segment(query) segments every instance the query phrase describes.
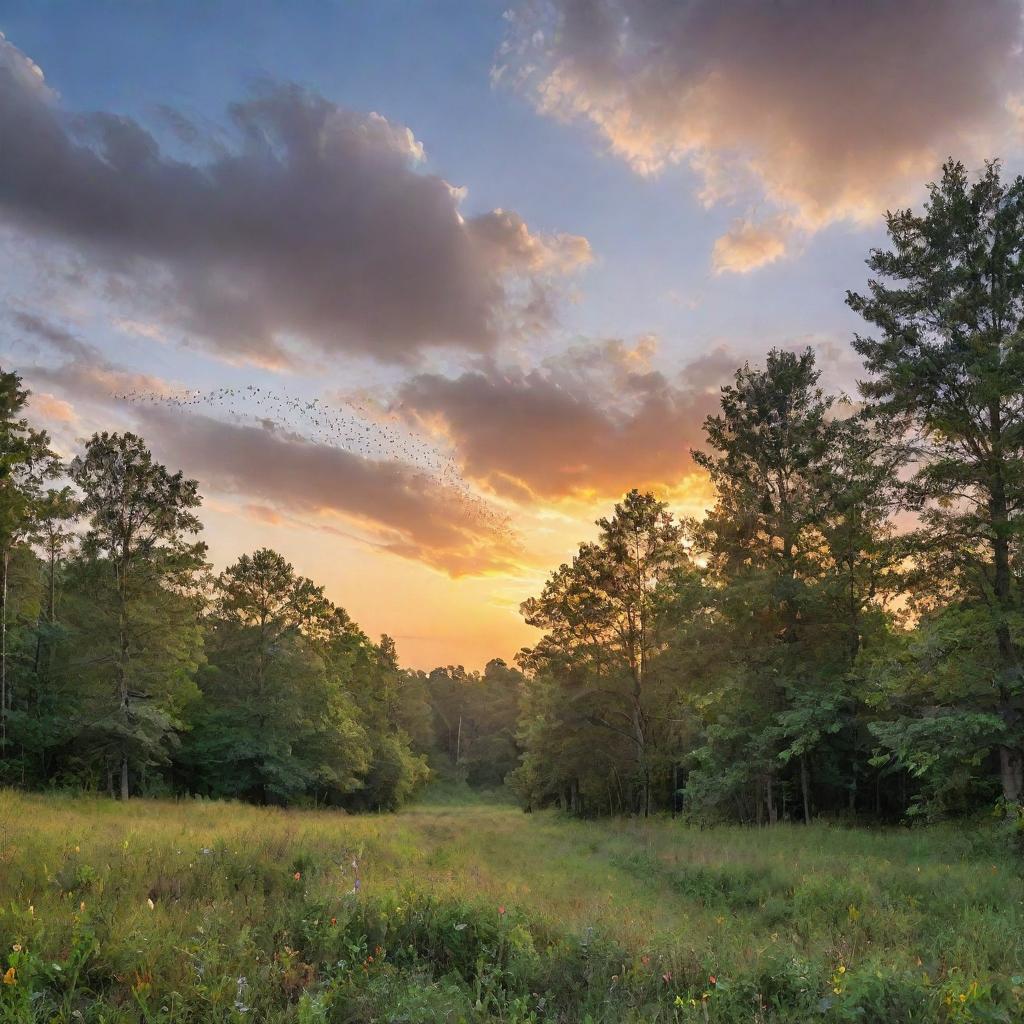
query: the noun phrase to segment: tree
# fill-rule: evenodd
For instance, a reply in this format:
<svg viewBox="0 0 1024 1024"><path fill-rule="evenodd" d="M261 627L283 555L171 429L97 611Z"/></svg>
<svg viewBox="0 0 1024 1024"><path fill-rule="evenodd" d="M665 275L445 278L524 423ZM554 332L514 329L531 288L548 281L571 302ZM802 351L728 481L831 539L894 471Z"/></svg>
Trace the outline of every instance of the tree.
<svg viewBox="0 0 1024 1024"><path fill-rule="evenodd" d="M639 789L639 808L645 815L650 812L652 777L652 716L648 679L652 660L664 643L658 610L667 584L686 559L679 528L664 502L633 489L615 508L612 517L598 520L599 541L582 545L571 564L563 564L548 580L540 597L523 602L522 609L526 621L547 633L528 658L567 680L582 679L588 698L584 714L591 724L626 739L632 748Z"/></svg>
<svg viewBox="0 0 1024 1024"><path fill-rule="evenodd" d="M280 553L264 548L241 557L218 577L210 625L209 663L200 676L204 700L184 756L195 772L192 785L211 794L285 803L303 797L337 803L363 787L372 763L373 739L354 694L354 675L369 643L342 608L335 607L313 581L299 575Z"/></svg>
<svg viewBox="0 0 1024 1024"><path fill-rule="evenodd" d="M847 304L880 332L878 337L858 336L854 343L872 377L862 387L877 416L894 418L913 433L916 470L908 491L911 507L918 511L920 525L911 538L921 583L935 601L967 599L985 610L999 667L986 698L974 706L978 712L990 711L998 725L989 738L999 751L1001 784L1005 800L1019 803L1024 797L1024 695L1020 645L1013 626L1020 613L1020 551L1024 520L1024 201L1024 179L1003 182L998 163L989 163L976 181L971 182L962 163L948 161L938 182L931 185L923 213L902 210L886 215L890 249L872 251L867 262L873 274L866 294L848 293Z"/></svg>
<svg viewBox="0 0 1024 1024"><path fill-rule="evenodd" d="M20 376L0 369L0 759L6 755L8 717L12 702L8 676L8 580L11 554L15 545L29 538L35 522L42 484L45 479L56 475L60 470L59 462L50 448L47 434L31 427L21 415L28 401L29 392L22 388Z"/></svg>
<svg viewBox="0 0 1024 1024"><path fill-rule="evenodd" d="M205 568L205 544L195 539L202 526L193 511L201 504L196 482L157 464L142 439L133 434L101 433L88 440L84 454L71 462L71 476L82 493L81 508L90 523L81 548L96 590L90 629L98 644L95 661L101 675L110 674L108 693L113 691L117 706L91 723L111 749L119 768L121 798L129 798L131 762L141 767L164 758L163 746L176 728L174 690L190 683L201 653L197 578Z"/></svg>
<svg viewBox="0 0 1024 1024"><path fill-rule="evenodd" d="M50 754L73 734L77 709L66 688L67 674L61 670L66 663L67 630L59 616L68 553L75 535L73 528L78 506L69 487L49 489L36 500L33 538L41 559L26 544L16 548L10 561L13 593L9 593L11 608L9 623L17 627L9 665L18 680L18 698L10 700L10 739L21 756L20 774L23 781L31 775L37 782L46 780L50 770Z"/></svg>
<svg viewBox="0 0 1024 1024"><path fill-rule="evenodd" d="M779 715L787 710L797 691L807 691L811 665L809 628L812 599L810 585L817 572L822 526L828 511L828 481L841 427L832 410L836 400L822 391L812 350L799 353L771 350L763 370L746 365L736 372L734 383L722 388L722 412L704 422L710 452L693 452L696 463L707 470L716 490L717 503L698 532L698 544L707 550L720 587L719 670L729 674L730 710L721 705L709 738L724 747L714 765L724 755L756 772L770 822L776 820L775 776L787 748L800 759L805 815L809 816L806 744L786 745ZM799 724L804 732L814 719L803 716ZM746 700L735 699L738 691L746 694Z"/></svg>

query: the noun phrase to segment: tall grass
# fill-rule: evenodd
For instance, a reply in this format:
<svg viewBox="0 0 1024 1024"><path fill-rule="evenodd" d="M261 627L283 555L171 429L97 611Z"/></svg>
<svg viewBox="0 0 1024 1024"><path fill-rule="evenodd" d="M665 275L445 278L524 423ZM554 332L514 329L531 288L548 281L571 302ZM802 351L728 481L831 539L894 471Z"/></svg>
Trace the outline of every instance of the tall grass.
<svg viewBox="0 0 1024 1024"><path fill-rule="evenodd" d="M548 812L525 815L509 806L459 802L458 794L393 815L354 817L200 801L119 803L84 797L23 795L0 790L0 975L0 1022L542 1021L1024 1021L1024 885L1015 859L983 827L872 831L833 826L693 829L671 821L578 822Z"/></svg>

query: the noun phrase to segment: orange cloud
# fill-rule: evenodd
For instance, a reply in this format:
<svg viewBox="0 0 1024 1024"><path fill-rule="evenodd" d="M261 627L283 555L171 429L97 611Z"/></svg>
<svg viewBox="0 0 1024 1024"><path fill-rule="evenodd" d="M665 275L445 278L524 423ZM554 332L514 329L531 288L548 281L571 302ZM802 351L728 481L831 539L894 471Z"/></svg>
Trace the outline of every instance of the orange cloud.
<svg viewBox="0 0 1024 1024"><path fill-rule="evenodd" d="M46 392L33 392L30 399L30 409L33 416L38 418L45 423L72 424L77 422L79 418L71 404Z"/></svg>
<svg viewBox="0 0 1024 1024"><path fill-rule="evenodd" d="M715 249L717 269L744 271L781 257L787 234L813 232L834 221L872 222L887 208L908 202L947 155L973 160L996 155L1019 134L1022 26L1019 0L918 0L849 2L734 0L523 0L510 15L511 32L502 49L494 75L529 93L539 110L556 118L591 122L610 147L640 174L653 174L674 163L687 162L698 175L701 202L767 203L790 219L789 232L765 235L766 226L733 228Z"/></svg>
<svg viewBox="0 0 1024 1024"><path fill-rule="evenodd" d="M716 240L712 255L712 265L716 273L732 272L745 273L776 261L786 254L788 236L793 227L787 218L774 218L770 222L757 224L748 219L737 220L726 234Z"/></svg>
<svg viewBox="0 0 1024 1024"><path fill-rule="evenodd" d="M400 389L398 405L407 417L444 433L457 455L464 473L495 493L522 505L567 499L614 499L633 486L665 486L693 470L689 450L703 441L702 421L718 406L717 388L733 371L736 359L720 348L696 360L672 378L650 367L654 344L648 337L632 347L618 340L578 346L527 371L496 366L467 372L453 378L425 373L409 379Z"/></svg>

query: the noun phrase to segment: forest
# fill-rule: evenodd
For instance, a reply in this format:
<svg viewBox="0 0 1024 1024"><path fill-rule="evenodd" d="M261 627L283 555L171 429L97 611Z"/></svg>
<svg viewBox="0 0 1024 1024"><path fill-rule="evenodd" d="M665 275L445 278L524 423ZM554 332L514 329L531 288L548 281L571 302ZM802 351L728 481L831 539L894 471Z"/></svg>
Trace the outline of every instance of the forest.
<svg viewBox="0 0 1024 1024"><path fill-rule="evenodd" d="M993 808L1020 826L1024 784L1022 548L1024 531L1024 179L1004 180L997 162L972 179L961 164L949 161L923 209L888 214L888 246L868 254L869 282L845 301L865 322L852 344L864 363L858 395L827 392L813 350L774 350L736 370L693 458L714 485L714 502L704 519L680 519L654 494L631 490L521 610L541 638L510 665L496 658L479 674L454 665L427 672L403 670L390 637L373 640L280 554L263 547L215 573L203 546L198 483L155 460L144 439L129 433L96 433L68 461L57 457L46 434L26 420L27 390L10 366L0 378L0 537L3 579L0 715L0 786L93 790L121 797L193 794L271 804L394 810L434 776L484 789L507 785L527 811L556 804L578 816L680 814L696 820L767 824L832 817L896 820L962 815Z"/></svg>

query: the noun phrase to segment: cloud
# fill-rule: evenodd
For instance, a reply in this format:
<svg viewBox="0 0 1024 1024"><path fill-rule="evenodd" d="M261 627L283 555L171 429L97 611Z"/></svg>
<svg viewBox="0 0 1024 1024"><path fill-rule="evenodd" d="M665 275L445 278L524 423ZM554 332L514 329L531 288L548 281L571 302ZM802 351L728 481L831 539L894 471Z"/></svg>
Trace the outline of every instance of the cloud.
<svg viewBox="0 0 1024 1024"><path fill-rule="evenodd" d="M737 360L724 349L716 349L697 360L672 379L650 367L655 345L650 338L631 346L619 340L577 347L528 371L492 366L452 377L420 373L403 384L396 404L407 417L446 436L457 453L464 473L498 494L523 503L546 499L618 497L630 487L673 485L693 470L689 450L703 441L702 420L718 406L718 386L733 372Z"/></svg>
<svg viewBox="0 0 1024 1024"><path fill-rule="evenodd" d="M68 424L76 424L79 418L72 404L53 395L45 392L32 392L29 404L32 415L51 423Z"/></svg>
<svg viewBox="0 0 1024 1024"><path fill-rule="evenodd" d="M341 533L329 518L356 524L370 532L373 545L391 553L423 562L456 577L516 568L514 538L480 514L479 504L407 463L367 459L330 445L314 443L282 433L271 427L228 423L206 415L185 414L159 407L138 410L144 431L161 459L219 492L246 497L246 508L266 522L282 522L295 515L326 517L314 521L315 528Z"/></svg>
<svg viewBox="0 0 1024 1024"><path fill-rule="evenodd" d="M266 82L228 109L229 130L215 134L166 109L160 119L181 160L162 147L160 137L131 118L105 112L79 114L65 111L33 61L0 36L0 224L80 256L100 275L124 322L150 325L149 336L174 331L230 360L289 366L300 355L367 354L387 362L411 362L427 347L448 346L484 353L504 336L550 323L559 279L590 260L585 238L533 233L518 214L501 209L467 217L459 210L463 192L423 169L423 148L408 129L375 113L355 113L294 85Z"/></svg>
<svg viewBox="0 0 1024 1024"><path fill-rule="evenodd" d="M406 461L385 448L380 457L368 457L313 438L269 416L247 422L230 422L194 411L181 397L182 390L161 379L122 367L60 324L32 312L21 311L10 316L20 333L45 348L49 360L24 367L24 376L33 388L32 414L50 428L65 424L82 426L76 406L92 409L88 429L108 429L115 408L123 426L141 433L162 461L200 480L202 490L242 498L241 512L268 525L284 525L344 537L392 554L424 563L454 577L518 571L526 558L505 517L452 476ZM81 440L62 430L68 451L79 446ZM37 390L40 382L59 391L65 399ZM135 393L142 402L116 402L117 396Z"/></svg>
<svg viewBox="0 0 1024 1024"><path fill-rule="evenodd" d="M748 219L737 220L726 234L716 240L712 255L712 264L716 273L731 272L746 273L777 260L786 254L787 238L792 227L787 218L779 217L770 222L758 224Z"/></svg>
<svg viewBox="0 0 1024 1024"><path fill-rule="evenodd" d="M741 223L715 247L716 269L742 271L779 257L787 235L812 232L834 221L873 222L885 209L908 201L949 154L970 160L998 155L1020 128L1015 122L1021 107L1021 8L1018 0L910 0L849 3L815 0L524 0L510 17L511 31L499 57L495 76L526 90L542 112L562 119L590 121L614 151L642 175L685 161L698 176L700 198L706 205L727 200L769 204L786 216L782 222L769 213L766 224Z"/></svg>
<svg viewBox="0 0 1024 1024"><path fill-rule="evenodd" d="M32 364L24 367L24 374L34 383L41 382L61 390L77 401L82 400L100 404L107 404L114 395L135 392L164 395L173 390L166 381L154 375L130 370L112 362L97 348L53 321L32 312L16 311L9 317L19 332L44 345L51 353L63 357L63 361Z"/></svg>

